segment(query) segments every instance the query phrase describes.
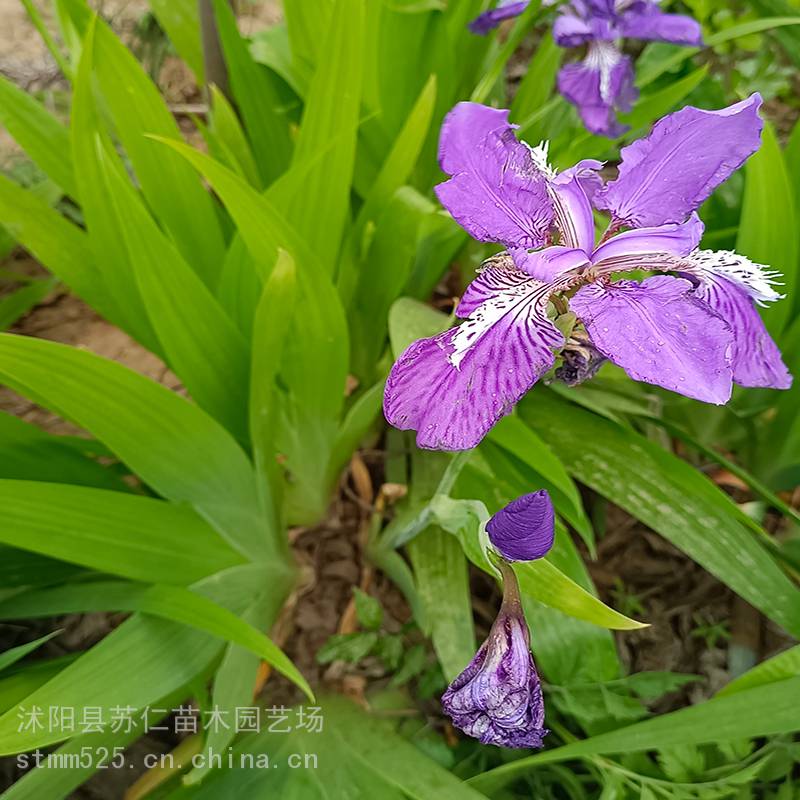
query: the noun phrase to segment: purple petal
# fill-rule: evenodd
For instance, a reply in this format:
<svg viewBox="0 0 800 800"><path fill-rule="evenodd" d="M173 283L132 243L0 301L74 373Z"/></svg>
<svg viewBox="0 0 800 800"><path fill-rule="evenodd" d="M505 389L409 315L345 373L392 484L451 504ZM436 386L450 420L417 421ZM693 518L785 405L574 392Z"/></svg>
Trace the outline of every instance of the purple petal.
<svg viewBox="0 0 800 800"><path fill-rule="evenodd" d="M649 136L623 148L618 178L596 194L594 201L597 208L610 211L617 222L633 227L642 227L682 222L759 147L763 123L758 114L762 99L757 93L746 100L719 111L709 111L687 107L658 121Z"/></svg>
<svg viewBox="0 0 800 800"><path fill-rule="evenodd" d="M581 288L570 302L571 307L583 322L595 347L613 362L620 366L634 379L654 384L709 403L724 404L729 400L732 388L731 352L734 337L726 322L691 294L692 285L688 280L667 276L654 276L642 282L623 281L613 284L596 283Z"/></svg>
<svg viewBox="0 0 800 800"><path fill-rule="evenodd" d="M618 28L619 16L616 11L612 0L573 0L573 2L564 5L553 26L553 38L560 47L577 47L595 41L610 41L621 37Z"/></svg>
<svg viewBox="0 0 800 800"><path fill-rule="evenodd" d="M598 275L634 269L675 269L674 257L686 256L697 248L705 228L697 214L693 213L685 223L677 224L672 223L660 226L630 230L614 236L595 250L591 260L597 268ZM664 256L670 256L665 261Z"/></svg>
<svg viewBox="0 0 800 800"><path fill-rule="evenodd" d="M487 523L486 528L490 541L502 556L509 561L530 561L541 558L552 548L555 530L555 521L554 510L549 494L545 489L533 493L521 496L495 514Z"/></svg>
<svg viewBox="0 0 800 800"><path fill-rule="evenodd" d="M469 24L469 30L476 34L485 35L495 28L504 20L518 16L525 10L529 3L529 0L501 0L496 8L487 11L482 13Z"/></svg>
<svg viewBox="0 0 800 800"><path fill-rule="evenodd" d="M667 42L679 45L702 46L703 42L701 25L689 16L663 13L655 2L639 0L621 14L621 33L623 37L642 40Z"/></svg>
<svg viewBox="0 0 800 800"><path fill-rule="evenodd" d="M430 449L461 450L475 447L489 430L554 363L554 350L563 344L563 336L546 316L547 301L553 288L532 279L521 281L514 275L502 277L488 274L498 268L491 268L480 275L481 286L476 292L485 292L490 280L505 281L508 288L498 291L474 310L465 323L434 338L420 340L409 346L394 365L387 380L384 399L384 413L389 423L402 430L417 430L417 446Z"/></svg>
<svg viewBox="0 0 800 800"><path fill-rule="evenodd" d="M581 62L567 65L560 70L558 78L559 92L576 107L586 128L593 134L616 138L628 129L617 121L614 111L628 111L638 95L634 82L634 74L631 60L618 51L614 45L606 42L595 42L590 45L586 59Z"/></svg>
<svg viewBox="0 0 800 800"><path fill-rule="evenodd" d="M583 159L573 166L562 172L558 177L567 176L576 176L588 199L592 201L594 194L602 188L604 184L603 178L598 172L604 167L604 162L593 159Z"/></svg>
<svg viewBox="0 0 800 800"><path fill-rule="evenodd" d="M557 45L567 48L577 47L587 43L595 38L593 27L589 21L579 17L572 13L564 12L559 15L553 23L552 34Z"/></svg>
<svg viewBox="0 0 800 800"><path fill-rule="evenodd" d="M706 303L730 325L735 336L732 356L733 378L736 383L748 387L790 388L793 380L781 357L779 349L767 331L756 307L756 302L764 303L780 299L780 295L772 288L777 276L760 265L755 264L744 257L731 252L698 251L684 261L681 267L700 280L694 294Z"/></svg>
<svg viewBox="0 0 800 800"><path fill-rule="evenodd" d="M539 247L545 245L553 214L545 177L533 162L529 148L517 140L508 121L508 112L473 103L461 102L448 114L442 128L439 150L441 170L453 177L436 187L436 193L443 205L467 232L479 241L501 243L508 247Z"/></svg>
<svg viewBox="0 0 800 800"><path fill-rule="evenodd" d="M466 289L455 312L458 317L467 318L481 305L499 293L511 291L518 287L528 284L530 280L530 275L525 274L514 268L514 263L508 254L503 253L488 260L480 270L477 276Z"/></svg>
<svg viewBox="0 0 800 800"><path fill-rule="evenodd" d="M543 738L549 732L544 726L544 706L540 682L530 650L530 641L527 625L520 608L503 605L488 637L466 669L455 679L442 696L442 707L451 718L455 726L482 743L512 748L537 748L543 746Z"/></svg>
<svg viewBox="0 0 800 800"><path fill-rule="evenodd" d="M581 249L588 254L594 249L595 235L594 217L590 201L583 187L582 180L574 167L552 180L550 185L555 214L555 224L561 235L561 242L564 246Z"/></svg>
<svg viewBox="0 0 800 800"><path fill-rule="evenodd" d="M566 272L589 264L589 257L585 251L581 249L559 246L554 246L530 253L524 250L512 252L513 258L518 269L543 282L552 283Z"/></svg>

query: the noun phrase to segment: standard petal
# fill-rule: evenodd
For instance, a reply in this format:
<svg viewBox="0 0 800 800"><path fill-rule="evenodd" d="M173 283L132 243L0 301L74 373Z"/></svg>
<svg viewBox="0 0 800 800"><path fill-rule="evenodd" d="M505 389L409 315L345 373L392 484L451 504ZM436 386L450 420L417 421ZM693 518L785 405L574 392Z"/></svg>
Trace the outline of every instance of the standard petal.
<svg viewBox="0 0 800 800"><path fill-rule="evenodd" d="M418 447L433 449L460 450L475 447L488 431L554 363L554 350L563 344L563 336L546 316L547 301L552 288L531 279L496 293L476 309L463 324L434 338L420 340L412 344L395 363L387 380L384 401L385 419L401 430L416 429Z"/></svg>
<svg viewBox="0 0 800 800"><path fill-rule="evenodd" d="M619 39L620 34L618 28L619 16L616 11L613 0L572 0L572 2L563 5L560 13L553 25L553 38L560 47L577 47L595 41Z"/></svg>
<svg viewBox="0 0 800 800"><path fill-rule="evenodd" d="M660 226L630 230L614 236L595 250L591 259L599 275L634 269L676 269L674 258L685 257L697 248L705 228L697 214L693 213L685 223L677 224L672 223Z"/></svg>
<svg viewBox="0 0 800 800"><path fill-rule="evenodd" d="M518 269L543 282L554 283L565 273L583 266L589 266L589 257L584 250L562 246L554 246L530 253L526 251L513 251L514 262Z"/></svg>
<svg viewBox="0 0 800 800"><path fill-rule="evenodd" d="M638 0L621 14L620 26L622 37L653 41L659 41L688 46L702 46L703 42L701 25L689 16L663 13L656 3L649 0Z"/></svg>
<svg viewBox="0 0 800 800"><path fill-rule="evenodd" d="M782 359L779 349L767 331L753 300L744 290L727 278L715 276L701 283L693 294L709 305L712 310L725 319L733 331L734 341L732 356L733 379L737 384L747 387L764 387L787 390L792 384L792 377Z"/></svg>
<svg viewBox="0 0 800 800"><path fill-rule="evenodd" d="M596 283L583 287L570 301L571 308L583 322L595 347L634 379L654 384L705 402L723 404L729 400L732 388L731 356L733 336L726 322L690 293L693 285L687 280L666 276L654 276L642 282L623 281L613 284Z"/></svg>
<svg viewBox="0 0 800 800"><path fill-rule="evenodd" d="M627 128L618 122L615 115L615 111L628 111L638 95L634 82L633 68L630 59L619 52L613 44L606 42L595 42L590 45L586 59L581 62L567 65L560 70L558 77L559 92L576 107L586 128L594 134L614 138L624 133Z"/></svg>
<svg viewBox="0 0 800 800"><path fill-rule="evenodd" d="M598 172L604 167L604 162L593 159L583 159L570 168L562 172L559 177L564 176L576 176L590 202L592 201L594 194L602 188L604 184L603 178Z"/></svg>
<svg viewBox="0 0 800 800"><path fill-rule="evenodd" d="M592 206L577 172L573 167L571 171L559 174L549 183L555 214L555 225L561 235L561 242L564 246L581 249L588 254L593 251L595 239L595 230Z"/></svg>
<svg viewBox="0 0 800 800"><path fill-rule="evenodd" d="M440 139L439 154L441 169L452 178L436 187L436 193L443 205L467 232L479 241L501 243L508 247L538 247L544 245L554 215L545 177L535 165L528 147L517 140L508 121L508 111L489 108L480 104L463 102L458 104L446 117Z"/></svg>
<svg viewBox="0 0 800 800"><path fill-rule="evenodd" d="M504 20L518 16L525 10L529 3L529 0L500 0L496 8L484 12L474 19L469 25L469 30L476 34L485 35L495 28Z"/></svg>
<svg viewBox="0 0 800 800"><path fill-rule="evenodd" d="M594 196L595 207L610 211L617 222L634 228L682 222L759 147L763 123L758 113L762 100L757 92L746 100L719 111L706 111L689 106L660 120L653 128L649 136L623 148L618 178L607 185Z"/></svg>

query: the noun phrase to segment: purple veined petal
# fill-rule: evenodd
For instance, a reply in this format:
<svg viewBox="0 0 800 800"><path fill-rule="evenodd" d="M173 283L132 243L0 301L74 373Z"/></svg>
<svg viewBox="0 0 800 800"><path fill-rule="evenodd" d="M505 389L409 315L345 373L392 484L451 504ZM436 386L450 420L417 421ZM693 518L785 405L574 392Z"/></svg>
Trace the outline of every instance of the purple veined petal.
<svg viewBox="0 0 800 800"><path fill-rule="evenodd" d="M727 278L715 276L703 282L697 287L694 294L703 301L716 313L724 318L733 331L734 341L732 356L733 382L746 387L764 387L787 390L792 384L792 377L782 359L779 349L767 331L755 304L745 291Z"/></svg>
<svg viewBox="0 0 800 800"><path fill-rule="evenodd" d="M571 167L563 171L558 177L571 176L575 176L579 182L590 202L592 201L594 194L602 188L604 184L603 178L599 173L606 163L595 159L583 159Z"/></svg>
<svg viewBox="0 0 800 800"><path fill-rule="evenodd" d="M440 168L452 178L436 187L436 193L443 205L463 228L478 241L501 243L508 247L537 247L545 245L553 216L553 211L545 177L533 162L530 148L517 140L508 121L509 112L473 103L461 102L448 114L443 124L439 148Z"/></svg>
<svg viewBox="0 0 800 800"><path fill-rule="evenodd" d="M511 291L521 286L529 283L531 276L516 269L510 254L504 252L487 260L480 269L477 276L466 289L457 307L455 312L458 317L467 318L481 305L499 293Z"/></svg>
<svg viewBox="0 0 800 800"><path fill-rule="evenodd" d="M726 251L699 251L683 261L680 269L689 270L689 274L700 279L694 293L728 322L734 333L734 346L732 355L733 379L737 384L747 387L765 387L788 390L792 383L792 378L781 357L779 349L767 331L755 303L765 304L782 298L773 287L778 275L740 255Z"/></svg>
<svg viewBox="0 0 800 800"><path fill-rule="evenodd" d="M490 429L555 362L554 350L563 345L563 336L547 317L547 302L553 288L529 278L497 293L473 311L464 323L436 337L420 340L410 345L393 366L388 377L384 397L384 412L388 422L401 430L417 430L417 446L430 449L463 450L476 446ZM491 280L487 270L480 276L483 281Z"/></svg>
<svg viewBox="0 0 800 800"><path fill-rule="evenodd" d="M548 492L544 489L536 492L521 496L493 515L486 525L486 531L492 544L507 561L532 561L543 557L553 546L555 531L555 517L553 505Z"/></svg>
<svg viewBox="0 0 800 800"><path fill-rule="evenodd" d="M649 0L640 0L621 13L620 27L622 37L651 41L658 41L687 46L703 46L702 28L699 23L689 16L665 13L659 8L657 3Z"/></svg>
<svg viewBox="0 0 800 800"><path fill-rule="evenodd" d="M585 251L581 249L562 246L554 246L530 253L524 250L518 250L512 251L513 260L517 268L523 272L543 282L554 284L566 273L590 265L589 257Z"/></svg>
<svg viewBox="0 0 800 800"><path fill-rule="evenodd" d="M648 228L633 229L613 236L593 252L592 261L596 268L596 272L601 275L633 269L677 269L673 258L678 259L691 253L696 249L703 235L704 225L697 214L693 213L685 223L676 224L672 223Z"/></svg>
<svg viewBox="0 0 800 800"><path fill-rule="evenodd" d="M582 287L570 301L570 307L583 322L594 346L635 380L647 382L705 402L723 404L729 400L732 389L731 358L733 335L727 323L691 294L692 284L686 280L669 276L655 276L640 282L596 283Z"/></svg>
<svg viewBox="0 0 800 800"><path fill-rule="evenodd" d="M530 649L530 636L522 607L517 579L509 563L501 562L499 568L503 575L504 597L502 606L486 640L463 672L455 678L442 696L442 706L456 727L483 743L512 748L542 748L544 738L549 732L544 726L545 711L540 682Z"/></svg>
<svg viewBox="0 0 800 800"><path fill-rule="evenodd" d="M592 207L578 175L574 170L556 176L549 184L555 215L555 224L561 235L561 244L567 247L580 249L589 255L594 248L595 238L595 228Z"/></svg>
<svg viewBox="0 0 800 800"><path fill-rule="evenodd" d="M611 42L592 42L586 57L582 62L567 65L560 70L558 77L559 92L576 107L586 128L593 134L616 138L628 129L618 122L615 115L615 111L629 111L638 94L634 84L634 74L631 60L625 56Z"/></svg>
<svg viewBox="0 0 800 800"><path fill-rule="evenodd" d="M763 99L756 93L746 100L719 111L706 111L689 106L660 120L656 123L648 137L641 139L622 149L622 161L617 179L607 184L594 198L595 207L611 212L616 222L634 227L644 227L681 222L704 202L716 187L727 179L759 147L763 123L758 113Z"/></svg>
<svg viewBox="0 0 800 800"><path fill-rule="evenodd" d="M552 33L555 43L561 47L569 48L583 45L595 39L591 22L570 12L567 5L564 11L557 17L553 24Z"/></svg>
<svg viewBox="0 0 800 800"><path fill-rule="evenodd" d="M729 251L700 250L692 253L690 257L682 261L681 270L704 279L717 276L726 278L736 284L760 306L785 298L773 287L782 285L780 281L781 274L761 264L753 262L745 256Z"/></svg>
<svg viewBox="0 0 800 800"><path fill-rule="evenodd" d="M619 18L613 0L575 0L561 7L560 13L553 25L553 38L560 47L578 47L596 41L611 41L621 37L618 26Z"/></svg>
<svg viewBox="0 0 800 800"><path fill-rule="evenodd" d="M469 25L469 30L473 33L481 35L485 35L495 28L503 21L521 15L528 5L530 0L501 0L494 9L487 10L474 19Z"/></svg>

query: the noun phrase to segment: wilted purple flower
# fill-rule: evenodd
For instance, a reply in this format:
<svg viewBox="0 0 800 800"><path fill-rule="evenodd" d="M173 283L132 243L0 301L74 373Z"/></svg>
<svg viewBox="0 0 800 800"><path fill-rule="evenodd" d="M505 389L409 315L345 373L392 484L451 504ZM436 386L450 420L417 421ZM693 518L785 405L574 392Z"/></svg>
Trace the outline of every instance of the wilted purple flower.
<svg viewBox="0 0 800 800"><path fill-rule="evenodd" d="M634 83L633 65L629 57L623 54L616 43L625 38L665 42L682 45L700 46L702 42L701 26L689 16L663 13L656 0L572 0L561 6L553 27L553 38L559 46L570 48L586 46L586 54L582 61L566 65L559 71L558 86L561 95L576 107L587 129L594 134L617 137L627 129L616 120L616 112L628 112L639 95ZM501 20L521 14L528 2L506 3L501 2L498 7L479 16L470 27L476 33L486 33Z"/></svg>
<svg viewBox="0 0 800 800"><path fill-rule="evenodd" d="M551 549L554 540L555 522L553 506L547 490L542 490L521 496L495 514L486 524L486 531L493 546L507 561L529 561L541 558Z"/></svg>
<svg viewBox="0 0 800 800"><path fill-rule="evenodd" d="M441 202L475 239L503 244L508 252L489 260L462 298L455 313L467 321L435 337L414 342L399 358L388 377L383 408L389 422L402 430L417 430L417 444L425 448L456 450L472 448L555 363L555 352L566 344L549 311L551 297L576 314L594 350L624 369L629 376L706 402L724 404L730 397L733 383L751 387L789 388L792 380L755 307L780 298L773 287L777 274L735 253L697 250L704 227L695 211L708 196L759 147L762 123L757 113L762 101L758 94L718 112L687 107L658 121L649 136L624 148L618 178L604 186L597 172L601 162L586 160L558 175L547 163L545 146L533 149L515 139L506 112L471 103L459 103L444 122L440 146L440 163L451 178L436 188ZM611 213L611 225L596 245L592 204ZM668 273L636 281L615 279L617 274L637 270Z"/></svg>
<svg viewBox="0 0 800 800"><path fill-rule="evenodd" d="M542 748L544 736L549 732L544 726L544 706L540 683L530 649L530 638L520 599L517 581L511 566L504 562L500 565L504 582L503 604L487 638L465 670L455 679L442 696L442 706L456 727L483 743L512 748Z"/></svg>

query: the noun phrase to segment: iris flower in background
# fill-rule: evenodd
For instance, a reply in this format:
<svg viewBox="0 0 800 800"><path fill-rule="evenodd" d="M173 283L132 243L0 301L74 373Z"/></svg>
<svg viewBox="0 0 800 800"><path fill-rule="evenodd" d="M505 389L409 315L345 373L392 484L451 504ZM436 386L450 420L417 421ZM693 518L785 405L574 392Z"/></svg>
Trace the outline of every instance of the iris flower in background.
<svg viewBox="0 0 800 800"><path fill-rule="evenodd" d="M758 94L718 112L687 107L658 121L649 135L622 149L618 178L604 185L598 172L601 162L586 160L559 174L548 165L546 145L533 149L516 139L507 112L472 103L459 103L444 121L440 142L440 164L450 179L435 188L440 201L465 230L478 241L502 244L507 250L489 260L465 292L455 312L467 321L437 336L412 343L394 364L386 384L384 409L387 420L398 429L417 431L417 445L424 448L458 450L474 448L488 431L555 364L556 352L567 345L564 361L575 384L605 358L623 368L629 376L705 402L723 404L729 400L733 385L787 389L792 380L755 307L782 297L774 290L777 274L733 252L698 250L704 226L695 212L702 202L759 147L762 122L758 113L762 98ZM610 225L597 240L592 207L610 213ZM659 273L641 280L618 280L619 274L634 271ZM576 338L581 341L587 373L581 377L582 362L571 353Z"/></svg>
<svg viewBox="0 0 800 800"><path fill-rule="evenodd" d="M486 525L488 537L501 557L498 562L503 581L503 600L501 608L487 638L465 670L455 679L442 696L442 706L456 727L483 743L512 748L540 748L548 731L544 726L544 705L540 682L530 649L530 634L523 612L517 580L509 561L527 561L543 557L552 546L554 535L554 512L548 493L543 490L519 498L493 516Z"/></svg>
<svg viewBox="0 0 800 800"><path fill-rule="evenodd" d="M689 16L664 13L655 0L572 0L560 7L553 29L554 40L561 48L586 47L585 57L581 61L564 66L559 72L558 87L561 95L576 107L586 128L592 133L612 137L619 136L628 129L617 121L616 112L628 112L639 95L634 83L634 71L631 59L620 50L617 41L627 38L692 46L702 46L701 26ZM480 15L470 26L473 32L486 33L503 20L522 13L529 2L501 2L498 7Z"/></svg>

